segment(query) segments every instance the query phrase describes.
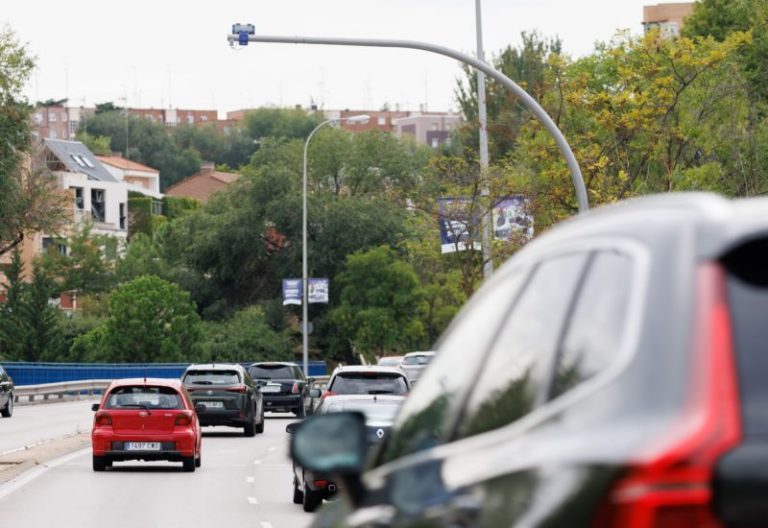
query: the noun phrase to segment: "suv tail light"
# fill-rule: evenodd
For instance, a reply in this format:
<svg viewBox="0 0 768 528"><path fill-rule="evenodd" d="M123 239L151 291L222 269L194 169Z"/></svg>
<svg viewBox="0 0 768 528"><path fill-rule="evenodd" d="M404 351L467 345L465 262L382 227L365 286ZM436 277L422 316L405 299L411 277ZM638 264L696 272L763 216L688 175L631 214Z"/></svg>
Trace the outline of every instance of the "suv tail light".
<svg viewBox="0 0 768 528"><path fill-rule="evenodd" d="M239 386L227 388L226 391L229 392L233 392L244 393L248 391L248 387L243 385L244 386Z"/></svg>
<svg viewBox="0 0 768 528"><path fill-rule="evenodd" d="M322 395L321 399L325 399L327 397L336 395L335 393L329 390L326 390L324 394Z"/></svg>
<svg viewBox="0 0 768 528"><path fill-rule="evenodd" d="M291 391L292 394L298 394L299 392L299 386L298 382L294 382Z"/></svg>
<svg viewBox="0 0 768 528"><path fill-rule="evenodd" d="M723 526L713 514L711 485L715 465L719 457L739 442L741 434L738 391L730 319L726 296L724 271L716 263L709 263L700 267L697 274L696 311L694 324L693 379L687 407L680 423L659 443L640 455L627 471L612 487L597 512L593 528L679 528L687 525L702 528L719 528Z"/></svg>
<svg viewBox="0 0 768 528"><path fill-rule="evenodd" d="M188 426L192 425L192 413L188 411L184 411L176 414L174 422L175 426Z"/></svg>
<svg viewBox="0 0 768 528"><path fill-rule="evenodd" d="M96 426L112 426L112 418L110 414L106 412L102 411L98 411L95 415L94 422Z"/></svg>

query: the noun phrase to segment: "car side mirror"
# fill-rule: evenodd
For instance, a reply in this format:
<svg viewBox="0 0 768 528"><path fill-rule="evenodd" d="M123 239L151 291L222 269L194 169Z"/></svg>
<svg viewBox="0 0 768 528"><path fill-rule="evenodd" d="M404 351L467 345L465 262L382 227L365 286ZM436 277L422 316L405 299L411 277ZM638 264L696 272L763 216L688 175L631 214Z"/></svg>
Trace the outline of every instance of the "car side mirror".
<svg viewBox="0 0 768 528"><path fill-rule="evenodd" d="M287 433L293 435L301 422L295 422L288 424L285 429Z"/></svg>
<svg viewBox="0 0 768 528"><path fill-rule="evenodd" d="M197 403L194 408L196 413L198 413L205 412L207 408L206 407L205 405L201 403Z"/></svg>
<svg viewBox="0 0 768 528"><path fill-rule="evenodd" d="M343 488L355 506L360 504L365 493L361 477L368 453L367 435L364 414L357 412L335 412L327 414L314 415L301 422L288 425L294 425L290 443L290 455L297 465L316 474L333 476L343 482Z"/></svg>
<svg viewBox="0 0 768 528"><path fill-rule="evenodd" d="M91 406L91 410L94 411L98 411L100 406L100 404L98 403L93 403Z"/></svg>
<svg viewBox="0 0 768 528"><path fill-rule="evenodd" d="M314 389L310 389L309 394L311 398L320 398L321 396L321 390L317 388L312 388Z"/></svg>

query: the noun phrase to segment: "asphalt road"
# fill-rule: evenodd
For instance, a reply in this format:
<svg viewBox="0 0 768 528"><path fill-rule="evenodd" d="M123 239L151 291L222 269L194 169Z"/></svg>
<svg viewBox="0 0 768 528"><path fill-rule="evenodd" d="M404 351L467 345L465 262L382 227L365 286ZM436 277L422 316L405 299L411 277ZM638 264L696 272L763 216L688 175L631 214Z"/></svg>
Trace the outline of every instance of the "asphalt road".
<svg viewBox="0 0 768 528"><path fill-rule="evenodd" d="M89 400L33 405L15 405L12 418L0 418L0 455L48 440L90 431L93 419L93 413L89 407L98 399Z"/></svg>
<svg viewBox="0 0 768 528"><path fill-rule="evenodd" d="M287 435L284 427L293 420L292 415L275 414L267 419L264 433L252 438L243 437L241 430L221 427L204 429L202 467L193 473L182 473L180 464L161 462L150 463L137 461L116 463L113 469L103 473L93 473L90 449L77 452L31 474L35 477L0 486L0 517L3 525L30 528L79 528L106 525L118 528L153 527L225 526L267 528L302 528L309 525L313 515L304 513L299 505L292 504L291 466L287 454ZM28 419L56 408L60 414L69 403L17 409L11 421ZM81 422L79 405L72 404L75 422ZM87 417L90 428L90 403L77 402L88 411ZM0 421L0 438L9 423Z"/></svg>

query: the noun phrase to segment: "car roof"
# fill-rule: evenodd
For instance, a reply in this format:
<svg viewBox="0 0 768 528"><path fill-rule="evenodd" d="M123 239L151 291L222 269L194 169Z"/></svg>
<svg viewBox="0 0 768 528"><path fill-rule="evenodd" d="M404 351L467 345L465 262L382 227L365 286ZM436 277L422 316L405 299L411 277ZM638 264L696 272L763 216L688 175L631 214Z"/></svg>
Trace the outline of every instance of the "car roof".
<svg viewBox="0 0 768 528"><path fill-rule="evenodd" d="M377 372L397 374L397 375L404 376L403 371L397 367L391 367L376 365L353 365L349 366L342 366L338 367L333 371L333 375L350 372Z"/></svg>
<svg viewBox="0 0 768 528"><path fill-rule="evenodd" d="M416 351L405 354L405 357L410 357L422 355L426 355L431 356L435 354L435 351Z"/></svg>
<svg viewBox="0 0 768 528"><path fill-rule="evenodd" d="M109 389L117 387L135 385L162 386L180 389L182 388L181 380L174 378L126 378L114 380L110 383Z"/></svg>
<svg viewBox="0 0 768 528"><path fill-rule="evenodd" d="M186 371L193 370L208 370L221 371L240 370L244 370L242 366L238 364L232 363L212 363L206 364L203 363L199 364L193 364L187 367Z"/></svg>
<svg viewBox="0 0 768 528"><path fill-rule="evenodd" d="M249 365L250 367L257 366L277 366L275 365L294 367L299 366L294 363L290 362L278 361L266 361L262 362L255 362Z"/></svg>

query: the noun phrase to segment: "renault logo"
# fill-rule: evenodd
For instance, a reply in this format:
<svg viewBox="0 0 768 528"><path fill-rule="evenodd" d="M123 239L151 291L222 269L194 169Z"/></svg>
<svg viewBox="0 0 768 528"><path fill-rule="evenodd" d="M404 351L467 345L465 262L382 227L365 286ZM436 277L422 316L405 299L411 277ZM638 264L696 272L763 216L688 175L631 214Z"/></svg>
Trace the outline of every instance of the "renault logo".
<svg viewBox="0 0 768 528"><path fill-rule="evenodd" d="M212 390L208 390L207 393L208 395L212 395L213 393L213 391Z"/></svg>
<svg viewBox="0 0 768 528"><path fill-rule="evenodd" d="M379 439L383 438L384 434L385 434L383 428L382 430L381 428L376 431L376 435Z"/></svg>

